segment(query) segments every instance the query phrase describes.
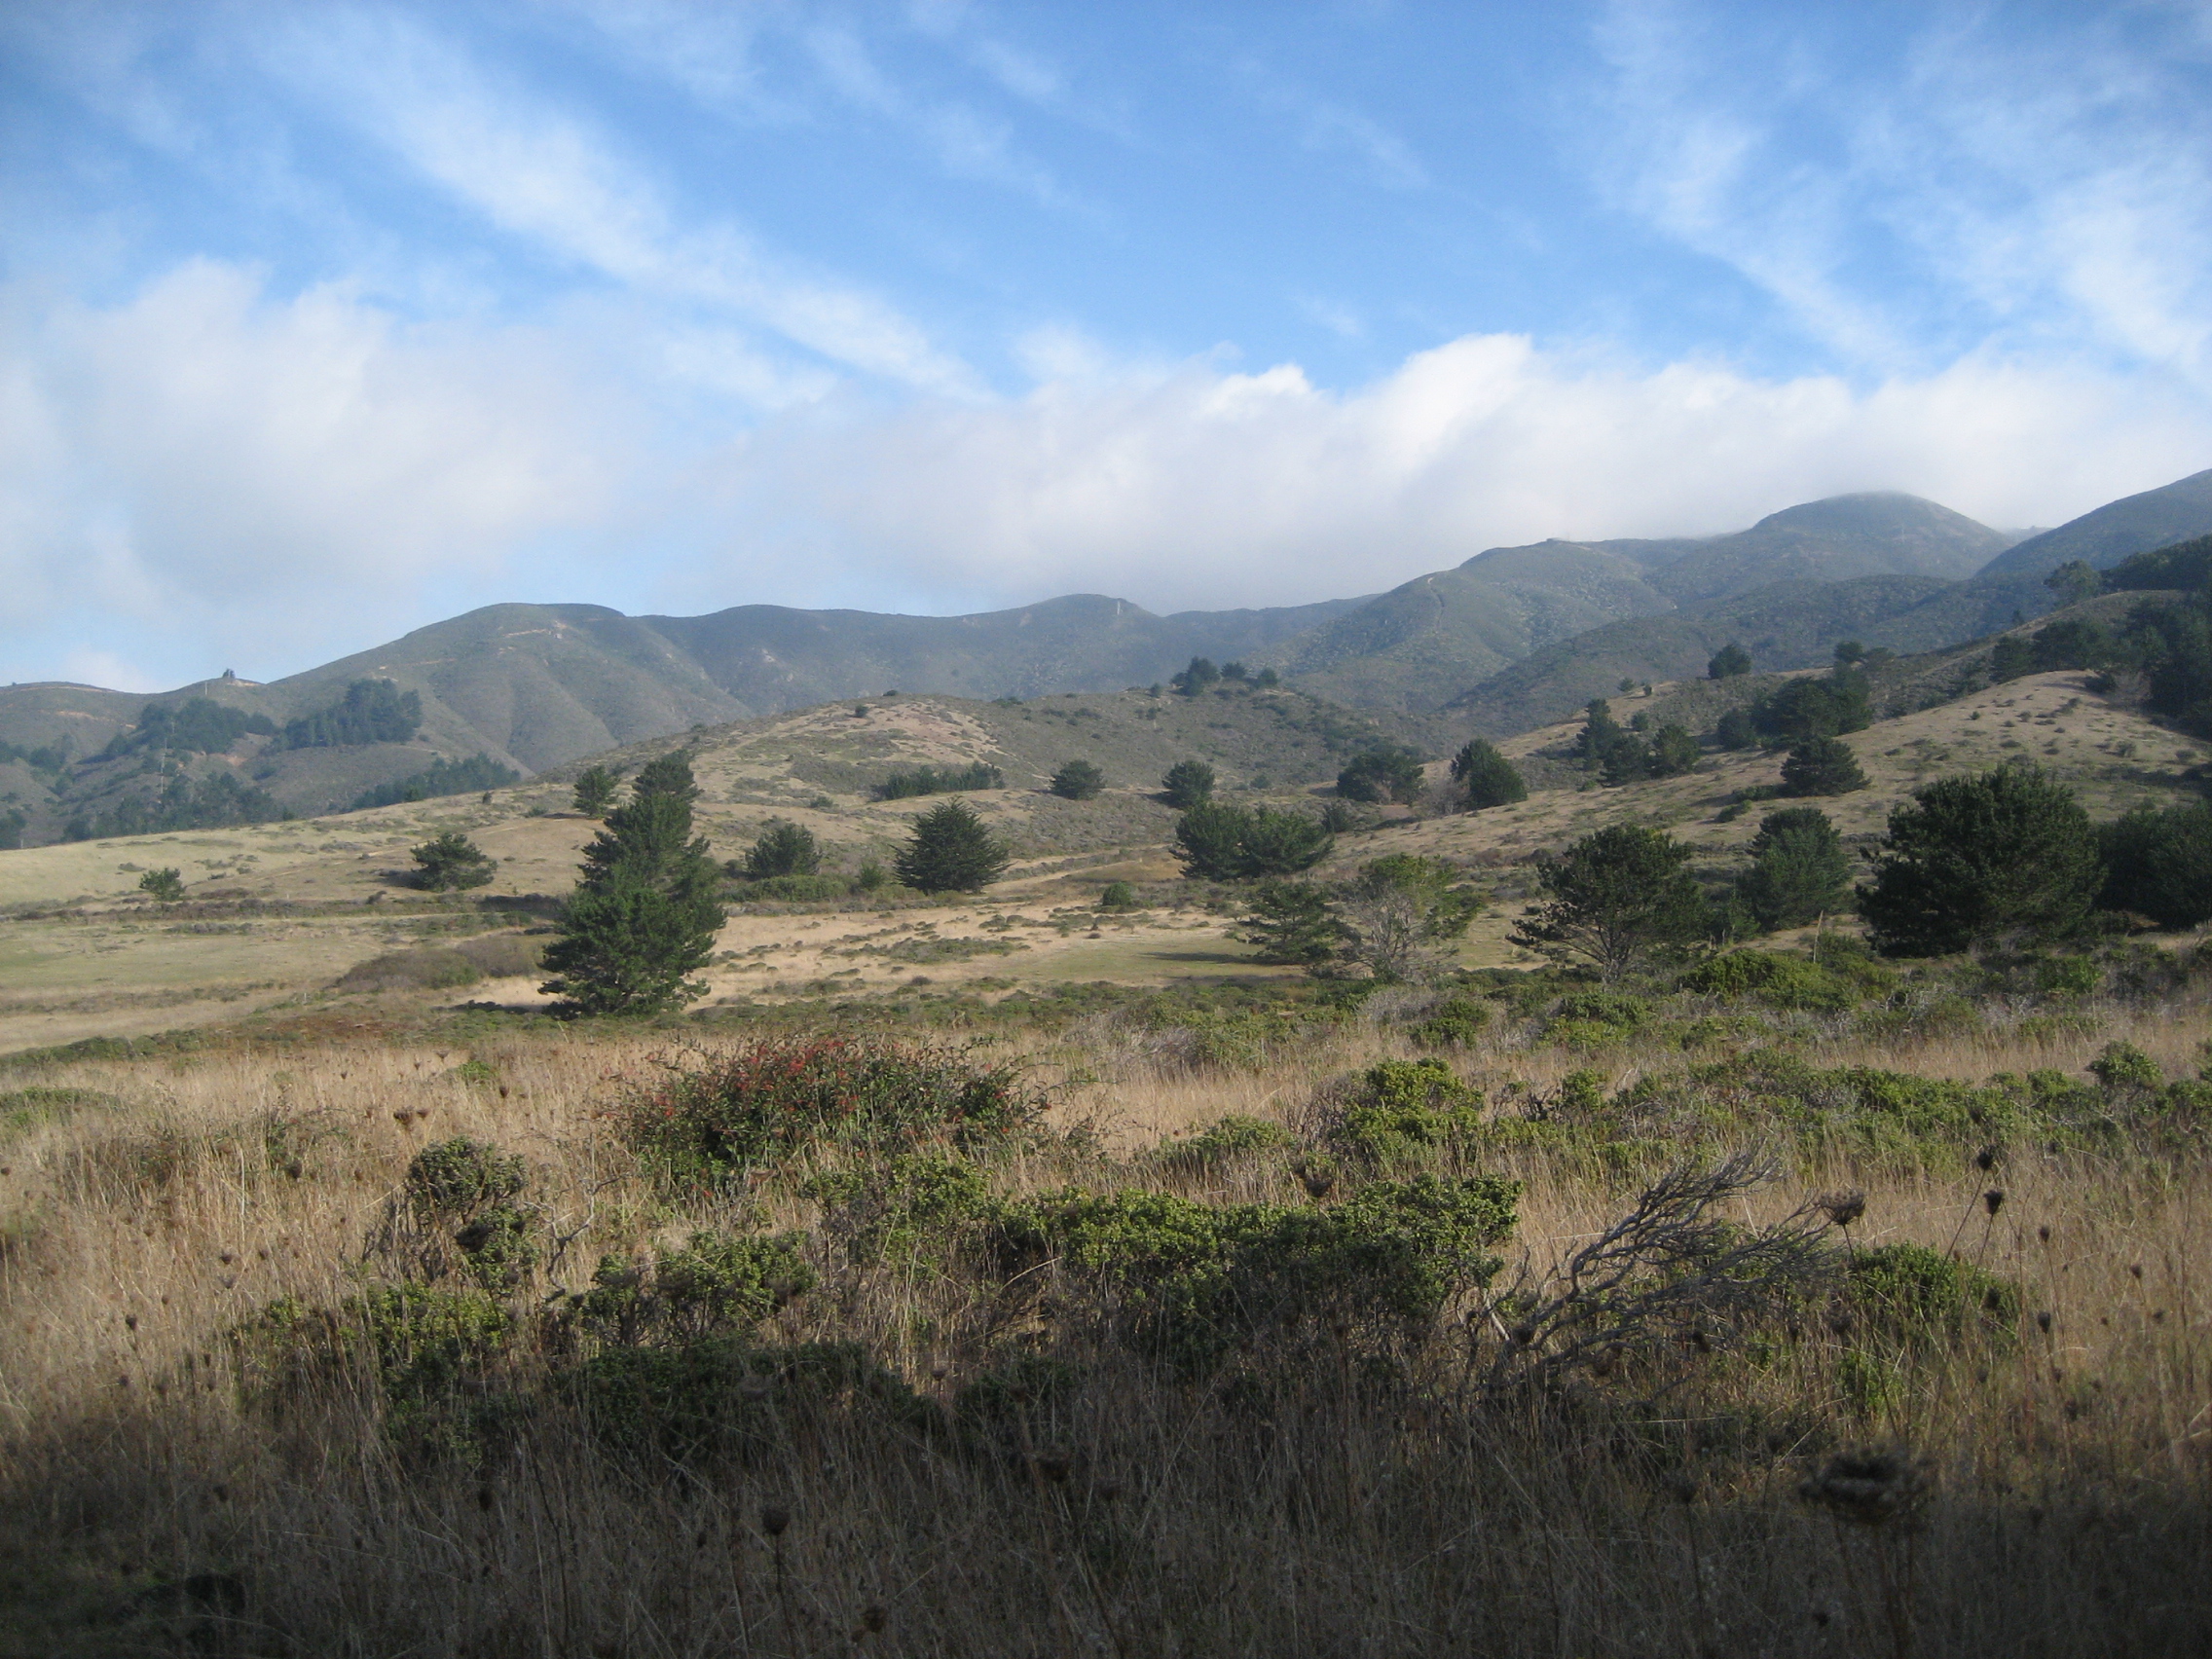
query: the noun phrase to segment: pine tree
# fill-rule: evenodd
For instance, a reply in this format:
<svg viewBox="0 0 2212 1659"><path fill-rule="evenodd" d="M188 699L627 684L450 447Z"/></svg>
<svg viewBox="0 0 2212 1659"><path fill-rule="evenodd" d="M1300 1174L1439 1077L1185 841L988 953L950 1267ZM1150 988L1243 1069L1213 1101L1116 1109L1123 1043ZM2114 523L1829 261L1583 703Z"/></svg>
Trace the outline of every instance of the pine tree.
<svg viewBox="0 0 2212 1659"><path fill-rule="evenodd" d="M1736 897L1761 928L1769 931L1805 925L1825 914L1845 909L1850 896L1850 860L1827 815L1814 807L1791 807L1765 817L1751 846L1752 866L1736 883Z"/></svg>
<svg viewBox="0 0 2212 1659"><path fill-rule="evenodd" d="M1094 798L1105 787L1104 775L1097 766L1086 760L1075 759L1065 762L1052 777L1049 786L1051 793L1067 799L1084 800Z"/></svg>
<svg viewBox="0 0 2212 1659"><path fill-rule="evenodd" d="M605 828L585 849L579 882L559 922L559 936L543 956L554 977L540 988L558 997L565 1013L623 1014L660 1013L704 994L705 986L687 977L707 964L724 915L715 896L719 875L704 838L692 838L692 804L699 793L686 757L678 754L649 762L638 775L630 802L609 812Z"/></svg>
<svg viewBox="0 0 2212 1659"><path fill-rule="evenodd" d="M814 834L802 827L779 820L772 821L749 850L743 867L747 879L763 880L792 874L810 875L818 872L820 863L820 850Z"/></svg>
<svg viewBox="0 0 2212 1659"><path fill-rule="evenodd" d="M1751 658L1738 643L1730 641L1708 662L1708 678L1715 681L1749 674L1752 666Z"/></svg>
<svg viewBox="0 0 2212 1659"><path fill-rule="evenodd" d="M1456 755L1451 765L1451 778L1464 790L1468 811L1479 811L1526 799L1529 791L1519 771L1493 744L1477 738L1466 743Z"/></svg>
<svg viewBox="0 0 2212 1659"><path fill-rule="evenodd" d="M411 857L418 867L414 884L428 891L464 890L488 884L496 873L496 862L460 831L447 831L411 850Z"/></svg>
<svg viewBox="0 0 2212 1659"><path fill-rule="evenodd" d="M2007 764L1980 775L1941 779L1915 792L1911 802L1894 808L1873 881L1857 892L1875 944L1885 955L1938 956L2009 936L2064 937L2082 926L2105 876L2095 830L2071 791L2034 765Z"/></svg>
<svg viewBox="0 0 2212 1659"><path fill-rule="evenodd" d="M1548 899L1511 934L1515 942L1555 955L1583 958L1597 967L1608 984L1651 954L1687 942L1704 929L1706 909L1700 888L1685 868L1691 852L1660 831L1639 826L1615 826L1588 835L1538 866L1538 882Z"/></svg>
<svg viewBox="0 0 2212 1659"><path fill-rule="evenodd" d="M1200 760L1187 759L1172 764L1161 781L1166 803L1180 811L1185 811L1211 796L1216 783L1216 774L1210 765Z"/></svg>
<svg viewBox="0 0 2212 1659"><path fill-rule="evenodd" d="M583 816L596 820L604 818L615 801L619 787L618 779L610 769L603 765L594 765L581 772L575 782L572 799L573 809Z"/></svg>
<svg viewBox="0 0 2212 1659"><path fill-rule="evenodd" d="M1304 882L1270 879L1262 882L1252 892L1250 912L1243 917L1237 939L1260 947L1255 962L1314 968L1330 960L1345 931L1323 891Z"/></svg>
<svg viewBox="0 0 2212 1659"><path fill-rule="evenodd" d="M1796 744L1788 751L1780 776L1784 793L1795 796L1832 796L1867 788L1867 781L1850 746L1834 736L1816 736Z"/></svg>
<svg viewBox="0 0 2212 1659"><path fill-rule="evenodd" d="M963 801L948 800L914 819L911 839L894 860L898 878L903 885L925 892L978 892L1002 874L1011 858L1005 846L989 834L980 817Z"/></svg>

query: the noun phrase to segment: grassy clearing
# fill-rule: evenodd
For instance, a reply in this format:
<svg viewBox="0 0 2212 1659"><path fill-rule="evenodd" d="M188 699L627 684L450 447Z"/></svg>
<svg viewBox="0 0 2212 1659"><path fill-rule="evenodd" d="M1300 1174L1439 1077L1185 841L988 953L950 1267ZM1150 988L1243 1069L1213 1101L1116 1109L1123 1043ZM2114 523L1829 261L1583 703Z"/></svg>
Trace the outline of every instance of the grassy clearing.
<svg viewBox="0 0 2212 1659"><path fill-rule="evenodd" d="M2117 948L2091 971L1951 963L1831 995L1731 999L1652 983L1606 996L1548 975L1357 995L1316 986L947 999L917 1024L887 1003L668 1031L483 1024L469 1041L304 1035L278 1054L241 1042L148 1058L18 1063L0 1077L0 1309L10 1353L0 1410L5 1653L894 1653L2169 1654L2204 1642L2212 1358L2203 972L2189 960ZM1574 1301L1564 1272L1686 1153L1702 1167L1758 1147L1780 1173L1613 1235L1632 1270L1613 1294ZM851 1086L818 1091L779 1057L823 1051Z"/></svg>

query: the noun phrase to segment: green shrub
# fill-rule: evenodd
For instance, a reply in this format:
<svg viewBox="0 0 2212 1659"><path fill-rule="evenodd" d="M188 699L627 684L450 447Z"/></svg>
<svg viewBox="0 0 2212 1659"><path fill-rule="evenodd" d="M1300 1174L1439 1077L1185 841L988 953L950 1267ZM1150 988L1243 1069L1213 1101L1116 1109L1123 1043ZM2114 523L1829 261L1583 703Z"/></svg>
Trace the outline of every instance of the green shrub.
<svg viewBox="0 0 2212 1659"><path fill-rule="evenodd" d="M1554 1020L1587 1022L1616 1026L1631 1031L1641 1027L1649 1015L1651 1007L1642 998L1602 990L1572 992L1560 1000L1553 1014Z"/></svg>
<svg viewBox="0 0 2212 1659"><path fill-rule="evenodd" d="M1483 1100L1480 1092L1457 1077L1442 1059L1426 1058L1410 1061L1383 1061L1366 1071L1346 1090L1327 1136L1346 1155L1370 1161L1383 1161L1430 1153L1478 1127Z"/></svg>
<svg viewBox="0 0 2212 1659"><path fill-rule="evenodd" d="M2021 1304L2017 1285L1930 1247L1907 1242L1852 1250L1846 1262L1846 1288L1858 1329L1879 1339L1926 1345L1955 1340L1972 1328L2009 1333L2017 1323Z"/></svg>
<svg viewBox="0 0 2212 1659"><path fill-rule="evenodd" d="M431 891L465 890L488 884L497 872L497 861L482 851L461 832L448 830L412 849L410 855L418 867L414 879L415 886Z"/></svg>
<svg viewBox="0 0 2212 1659"><path fill-rule="evenodd" d="M820 848L812 831L783 820L772 820L749 849L741 867L745 877L759 883L781 878L816 876L819 872Z"/></svg>
<svg viewBox="0 0 2212 1659"><path fill-rule="evenodd" d="M766 1038L712 1055L689 1067L670 1065L658 1086L637 1091L618 1108L627 1141L678 1179L715 1179L741 1167L793 1156L819 1144L890 1151L945 1138L970 1149L1004 1143L1038 1124L1045 1104L1041 1093L1023 1083L1017 1065L978 1065L966 1048L905 1047L875 1039L837 1035Z"/></svg>
<svg viewBox="0 0 2212 1659"><path fill-rule="evenodd" d="M764 1237L699 1231L692 1234L685 1247L645 1261L608 1255L601 1260L591 1289L574 1299L571 1311L577 1324L603 1343L618 1346L647 1342L694 1342L710 1336L747 1334L784 1306L815 1288L816 1273L803 1255L804 1235L794 1232Z"/></svg>
<svg viewBox="0 0 2212 1659"><path fill-rule="evenodd" d="M783 1347L754 1347L736 1338L720 1337L679 1346L613 1347L553 1378L551 1391L580 1412L595 1438L613 1451L680 1464L812 1443L847 1424L928 1434L936 1421L933 1408L857 1343L814 1343Z"/></svg>
<svg viewBox="0 0 2212 1659"><path fill-rule="evenodd" d="M2086 1067L2108 1093L2134 1090L2163 1090L2165 1079L2157 1064L2139 1049L2125 1042L2113 1042L2107 1044L2097 1058Z"/></svg>
<svg viewBox="0 0 2212 1659"><path fill-rule="evenodd" d="M1246 1157L1288 1144L1291 1138L1287 1129L1274 1121L1232 1113L1218 1120L1194 1136L1164 1144L1160 1150L1161 1161L1169 1166L1195 1170L1208 1169L1237 1158Z"/></svg>
<svg viewBox="0 0 2212 1659"><path fill-rule="evenodd" d="M995 1240L1008 1271L1022 1272L1051 1261L1098 1282L1101 1315L1140 1349L1191 1369L1216 1363L1231 1351L1332 1311L1348 1326L1384 1318L1416 1322L1433 1319L1456 1292L1487 1284L1500 1264L1489 1251L1515 1226L1519 1184L1490 1176L1450 1182L1424 1176L1410 1183L1375 1183L1333 1208L1258 1204L1211 1206L1159 1192L1128 1190L1098 1196L1070 1191L1005 1205L994 1226Z"/></svg>
<svg viewBox="0 0 2212 1659"><path fill-rule="evenodd" d="M793 903L815 903L830 902L849 897L855 889L854 879L835 873L799 873L774 876L751 882L740 892L732 894L747 901L764 901Z"/></svg>
<svg viewBox="0 0 2212 1659"><path fill-rule="evenodd" d="M966 1228L989 1215L993 1198L982 1172L964 1161L922 1152L815 1175L800 1190L825 1208L824 1231L840 1241L854 1259L909 1262L941 1259Z"/></svg>
<svg viewBox="0 0 2212 1659"><path fill-rule="evenodd" d="M1141 902L1134 886L1125 880L1116 880L1106 884L1101 893L1098 908L1109 910L1125 910L1138 908Z"/></svg>
<svg viewBox="0 0 2212 1659"><path fill-rule="evenodd" d="M1423 1017L1410 1026L1408 1034L1418 1047L1432 1049L1469 1048L1473 1046L1492 1021L1492 1010L1485 1004L1464 996L1454 996L1440 1003Z"/></svg>
<svg viewBox="0 0 2212 1659"><path fill-rule="evenodd" d="M495 1146L463 1135L425 1147L411 1160L402 1186L416 1213L426 1219L461 1220L507 1202L519 1195L527 1182L527 1166L522 1156L504 1154Z"/></svg>
<svg viewBox="0 0 2212 1659"><path fill-rule="evenodd" d="M376 1287L343 1305L343 1323L365 1340L380 1390L387 1411L404 1420L420 1419L483 1377L502 1351L511 1331L511 1318L501 1306L482 1291L444 1291L409 1282Z"/></svg>
<svg viewBox="0 0 2212 1659"><path fill-rule="evenodd" d="M1742 948L1716 956L1681 977L1680 987L1706 995L1735 999L1751 999L1778 1009L1833 1013L1856 1006L1860 998L1851 985L1814 961L1795 956Z"/></svg>

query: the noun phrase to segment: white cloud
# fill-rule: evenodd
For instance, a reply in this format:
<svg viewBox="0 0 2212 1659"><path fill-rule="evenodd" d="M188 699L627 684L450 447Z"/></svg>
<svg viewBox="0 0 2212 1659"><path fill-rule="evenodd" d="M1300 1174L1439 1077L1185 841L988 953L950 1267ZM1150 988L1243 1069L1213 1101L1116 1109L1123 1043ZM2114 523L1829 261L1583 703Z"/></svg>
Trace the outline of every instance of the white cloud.
<svg viewBox="0 0 2212 1659"><path fill-rule="evenodd" d="M1173 374L1049 384L1022 400L982 407L923 404L870 423L762 431L733 458L728 483L741 521L778 523L822 570L844 571L843 590L931 591L1004 604L1068 590L1109 591L1157 608L1293 603L1382 588L1493 546L1538 539L1713 533L1741 527L1787 504L1849 491L1903 488L1995 524L2057 523L2118 495L2157 485L2212 462L2212 415L2182 389L2160 394L2134 379L2040 370L1973 357L1929 378L1893 380L1862 391L1832 376L1762 383L1718 364L1684 362L1647 373L1544 352L1518 336L1470 336L1415 356L1382 382L1344 396L1314 387L1294 365L1242 375L1195 364Z"/></svg>
<svg viewBox="0 0 2212 1659"><path fill-rule="evenodd" d="M600 518L632 460L608 387L582 386L536 332L404 326L337 288L272 304L249 273L203 261L181 268L105 312L18 286L0 295L0 568L13 651L109 650L119 635L161 636L228 653L238 666L308 667L318 649L366 645L365 631L418 620L424 594L493 579L527 585L514 556L538 536L581 532ZM103 634L90 643L64 637L89 612Z"/></svg>

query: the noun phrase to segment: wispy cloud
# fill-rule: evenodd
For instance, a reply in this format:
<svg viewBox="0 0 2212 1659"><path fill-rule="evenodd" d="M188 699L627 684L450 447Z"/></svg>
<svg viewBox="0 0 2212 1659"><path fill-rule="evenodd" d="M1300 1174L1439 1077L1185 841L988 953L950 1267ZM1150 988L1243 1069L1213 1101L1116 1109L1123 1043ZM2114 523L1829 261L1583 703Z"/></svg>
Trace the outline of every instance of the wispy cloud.
<svg viewBox="0 0 2212 1659"><path fill-rule="evenodd" d="M1430 173L1411 144L1377 119L1343 102L1320 95L1257 59L1248 57L1237 65L1238 79L1260 103L1289 118L1306 149L1349 156L1374 183L1391 191L1424 189L1430 182Z"/></svg>

